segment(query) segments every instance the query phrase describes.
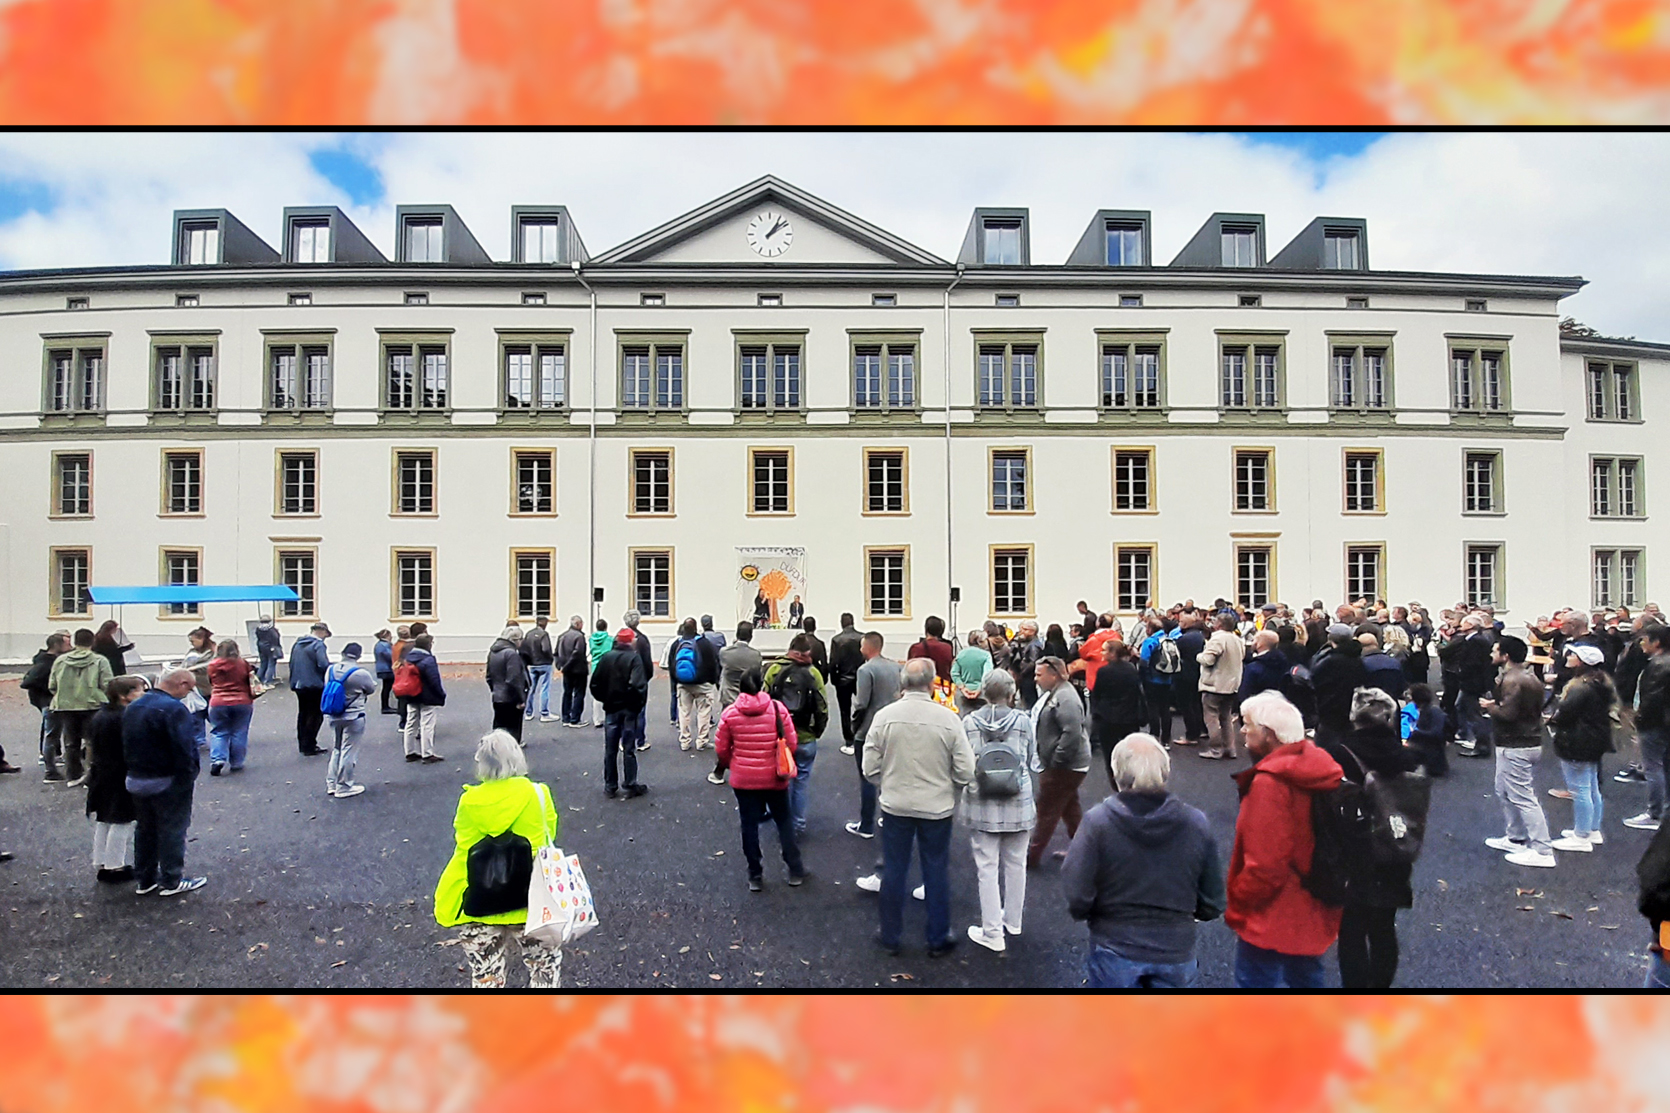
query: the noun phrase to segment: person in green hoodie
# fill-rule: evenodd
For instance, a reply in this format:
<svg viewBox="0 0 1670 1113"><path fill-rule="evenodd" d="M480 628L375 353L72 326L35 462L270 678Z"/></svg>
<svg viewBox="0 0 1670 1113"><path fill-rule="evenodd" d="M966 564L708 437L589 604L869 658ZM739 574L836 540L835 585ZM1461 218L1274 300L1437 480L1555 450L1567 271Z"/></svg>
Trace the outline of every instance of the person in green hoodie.
<svg viewBox="0 0 1670 1113"><path fill-rule="evenodd" d="M53 663L48 683L57 730L48 745L45 781L62 781L67 771L70 788L83 785L90 770L90 753L84 758L84 750L91 742L90 726L93 715L107 703L105 687L114 678L108 659L93 650L94 631L83 627L74 633L74 648L58 657ZM59 772L58 763L60 752L64 758L64 772Z"/></svg>
<svg viewBox="0 0 1670 1113"><path fill-rule="evenodd" d="M461 944L471 966L471 986L475 989L503 989L506 984L506 951L512 938L519 939L531 989L556 989L560 972L561 949L521 935L527 922L526 880L509 896L485 885L486 878L472 875L471 850L484 840L512 834L526 840L531 867L533 853L556 838L560 819L548 786L531 782L523 749L509 733L498 728L482 737L474 754L478 784L464 788L454 817L455 849L439 879L434 897L435 918L442 927L458 927ZM502 911L503 897L521 905Z"/></svg>
<svg viewBox="0 0 1670 1113"><path fill-rule="evenodd" d="M597 618L594 630L589 636L589 646L590 668L595 669L597 663L613 646L613 637L609 632L607 619ZM603 728L605 716L601 703L593 700L592 725L596 728Z"/></svg>

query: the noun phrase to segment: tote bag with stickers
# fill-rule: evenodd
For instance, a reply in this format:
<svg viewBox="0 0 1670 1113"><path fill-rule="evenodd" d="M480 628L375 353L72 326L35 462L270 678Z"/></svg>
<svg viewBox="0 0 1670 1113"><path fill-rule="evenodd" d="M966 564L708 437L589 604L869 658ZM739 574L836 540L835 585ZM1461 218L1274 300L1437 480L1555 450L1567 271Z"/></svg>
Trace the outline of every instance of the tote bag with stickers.
<svg viewBox="0 0 1670 1113"><path fill-rule="evenodd" d="M577 855L566 855L547 840L535 854L527 904L528 914L523 936L560 947L583 936L599 924L592 895ZM534 786L544 817L545 791L542 786Z"/></svg>

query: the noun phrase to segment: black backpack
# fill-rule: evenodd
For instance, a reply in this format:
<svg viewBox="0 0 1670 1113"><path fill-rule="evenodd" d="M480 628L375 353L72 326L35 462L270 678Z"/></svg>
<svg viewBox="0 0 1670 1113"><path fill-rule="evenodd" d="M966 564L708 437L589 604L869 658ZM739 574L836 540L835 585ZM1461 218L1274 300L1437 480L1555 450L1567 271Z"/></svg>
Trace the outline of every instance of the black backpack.
<svg viewBox="0 0 1670 1113"><path fill-rule="evenodd" d="M815 724L816 708L815 682L809 667L792 664L778 672L772 683L770 695L787 709L798 733L810 730Z"/></svg>
<svg viewBox="0 0 1670 1113"><path fill-rule="evenodd" d="M1368 849L1370 824L1363 805L1362 786L1347 778L1331 791L1312 793L1311 816L1314 844L1310 871L1301 878L1302 887L1324 905L1342 908L1346 903L1354 865Z"/></svg>
<svg viewBox="0 0 1670 1113"><path fill-rule="evenodd" d="M462 914L472 917L483 917L512 912L527 908L533 865L533 849L527 837L508 831L481 839L468 850L466 868L467 883L462 903Z"/></svg>

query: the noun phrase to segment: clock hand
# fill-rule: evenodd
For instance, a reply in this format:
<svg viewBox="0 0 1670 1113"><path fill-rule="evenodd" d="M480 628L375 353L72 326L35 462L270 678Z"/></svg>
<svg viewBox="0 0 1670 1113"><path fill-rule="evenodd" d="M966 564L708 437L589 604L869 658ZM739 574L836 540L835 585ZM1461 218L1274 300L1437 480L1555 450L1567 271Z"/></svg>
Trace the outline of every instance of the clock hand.
<svg viewBox="0 0 1670 1113"><path fill-rule="evenodd" d="M766 238L770 238L771 236L775 235L777 231L785 225L786 221L780 218L766 234Z"/></svg>

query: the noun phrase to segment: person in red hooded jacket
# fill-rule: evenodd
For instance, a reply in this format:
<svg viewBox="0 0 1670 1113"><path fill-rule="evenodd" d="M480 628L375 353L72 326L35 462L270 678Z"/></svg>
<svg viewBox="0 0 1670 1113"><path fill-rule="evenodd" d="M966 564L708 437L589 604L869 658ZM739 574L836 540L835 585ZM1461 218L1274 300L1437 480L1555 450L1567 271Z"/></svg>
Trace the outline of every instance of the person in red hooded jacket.
<svg viewBox="0 0 1670 1113"><path fill-rule="evenodd" d="M1097 672L1106 661L1106 644L1111 641L1123 641L1123 636L1115 615L1108 613L1097 617L1097 629L1086 637L1078 652L1078 659L1074 664L1074 671L1082 671L1085 688L1090 691L1094 690Z"/></svg>
<svg viewBox="0 0 1670 1113"><path fill-rule="evenodd" d="M737 800L744 854L747 861L749 891L763 891L763 868L758 826L768 818L775 822L790 886L803 884L805 871L794 833L789 800L789 778L778 776L777 740L781 736L792 754L799 745L791 714L784 705L765 693L762 672L752 669L741 677L738 697L721 715L714 745L719 769L730 769L730 783Z"/></svg>
<svg viewBox="0 0 1670 1113"><path fill-rule="evenodd" d="M1343 778L1336 760L1305 737L1301 712L1280 694L1269 690L1250 697L1241 707L1244 740L1256 764L1236 775L1241 801L1227 882L1226 923L1238 936L1234 977L1237 988L1323 989L1322 956L1338 937L1342 909L1325 905L1303 887L1302 878L1309 873L1315 842L1311 819L1311 796L1336 788Z"/></svg>

